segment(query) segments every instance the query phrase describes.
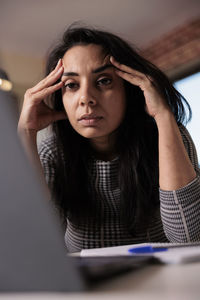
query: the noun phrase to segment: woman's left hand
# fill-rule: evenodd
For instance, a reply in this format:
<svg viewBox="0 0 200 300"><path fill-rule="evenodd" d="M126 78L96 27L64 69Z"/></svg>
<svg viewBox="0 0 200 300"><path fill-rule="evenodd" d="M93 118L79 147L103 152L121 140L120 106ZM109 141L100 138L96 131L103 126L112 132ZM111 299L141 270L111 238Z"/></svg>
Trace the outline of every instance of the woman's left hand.
<svg viewBox="0 0 200 300"><path fill-rule="evenodd" d="M167 111L169 112L170 110L169 106L156 87L150 77L125 65L118 63L113 57L109 57L112 64L116 67L115 71L119 77L120 76L123 79L131 83L132 84L137 86L143 91L146 103L146 110L149 115L156 119L157 117L162 116L163 113Z"/></svg>

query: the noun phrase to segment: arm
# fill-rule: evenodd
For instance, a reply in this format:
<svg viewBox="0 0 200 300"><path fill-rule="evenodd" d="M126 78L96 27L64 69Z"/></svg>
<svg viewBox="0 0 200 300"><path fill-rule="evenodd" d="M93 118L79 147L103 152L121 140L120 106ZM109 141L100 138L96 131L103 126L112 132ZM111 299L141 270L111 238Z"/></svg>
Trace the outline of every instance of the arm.
<svg viewBox="0 0 200 300"><path fill-rule="evenodd" d="M190 182L196 177L196 173L185 148L179 129L172 113L167 111L161 115L159 115L155 118L158 129L159 137L159 182L161 190L175 190L183 187Z"/></svg>
<svg viewBox="0 0 200 300"><path fill-rule="evenodd" d="M168 191L160 189L161 216L164 230L166 236L170 242L185 242L200 241L200 171L198 165L196 150L192 140L187 130L181 125L179 128L185 148L192 164L196 172L197 177L187 184L179 189Z"/></svg>
<svg viewBox="0 0 200 300"><path fill-rule="evenodd" d="M160 194L160 199L161 217L165 234L170 242L190 242L200 240L200 184L199 171L195 146L194 145L190 136L186 129L182 126L179 128L172 113L167 110L163 110L162 113L154 117L158 128L159 138L159 172Z"/></svg>
<svg viewBox="0 0 200 300"><path fill-rule="evenodd" d="M195 241L200 240L200 179L196 175L200 173L194 162L197 161L193 144L188 134L185 134L185 143L193 146L186 150L182 139L181 134L175 119L167 103L155 86L152 80L146 75L127 66L120 64L111 57L111 61L117 68L116 73L122 78L139 87L143 92L146 103L146 109L149 115L154 118L158 128L159 142L159 175L160 193L161 215L164 231L169 241L174 242L178 242Z"/></svg>
<svg viewBox="0 0 200 300"><path fill-rule="evenodd" d="M55 112L45 104L43 100L54 92L62 87L62 82L55 84L55 82L62 76L63 69L61 61L59 61L55 69L45 78L32 88L26 91L23 106L18 125L18 133L24 147L26 153L29 159L33 166L37 168L38 173L40 174L41 178L45 183L43 172L43 170L38 153L36 139L38 131L46 127L53 122L62 119L66 118L66 114L63 112Z"/></svg>
<svg viewBox="0 0 200 300"><path fill-rule="evenodd" d="M166 101L155 86L152 80L146 75L127 66L120 64L111 57L111 61L117 68L115 71L119 76L140 88L143 92L146 103L146 110L149 115L154 118L158 128L159 142L159 182L161 189L172 190L179 188L185 185L195 178L196 174L185 149L178 126L169 106Z"/></svg>

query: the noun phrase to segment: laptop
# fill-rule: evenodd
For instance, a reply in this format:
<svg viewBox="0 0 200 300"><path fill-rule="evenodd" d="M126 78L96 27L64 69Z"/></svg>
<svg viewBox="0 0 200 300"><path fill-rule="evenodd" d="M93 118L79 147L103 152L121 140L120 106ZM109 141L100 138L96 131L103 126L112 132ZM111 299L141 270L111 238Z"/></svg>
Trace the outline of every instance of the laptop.
<svg viewBox="0 0 200 300"><path fill-rule="evenodd" d="M17 121L11 95L7 92L0 91L0 101L1 105L0 114L0 218L0 292L15 292L58 291L62 292L81 291L88 289L92 284L100 279L131 269L140 267L148 262L151 259L146 257L130 258L115 257L93 258L82 258L69 256L66 251L63 234L60 227L60 223L55 214L52 204L48 201L46 191L40 182L38 174L29 163L16 133Z"/></svg>

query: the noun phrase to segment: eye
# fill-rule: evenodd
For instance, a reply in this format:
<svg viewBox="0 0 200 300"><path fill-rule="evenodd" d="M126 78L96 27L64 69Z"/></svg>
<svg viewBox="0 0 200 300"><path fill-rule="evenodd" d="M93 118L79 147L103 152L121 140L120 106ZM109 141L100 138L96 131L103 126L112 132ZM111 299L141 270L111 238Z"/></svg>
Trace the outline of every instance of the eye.
<svg viewBox="0 0 200 300"><path fill-rule="evenodd" d="M103 78L97 81L97 85L100 86L106 86L112 83L112 79L108 78L104 77L106 78Z"/></svg>
<svg viewBox="0 0 200 300"><path fill-rule="evenodd" d="M65 87L66 89L71 90L76 89L78 86L78 84L74 82L70 82L66 84Z"/></svg>

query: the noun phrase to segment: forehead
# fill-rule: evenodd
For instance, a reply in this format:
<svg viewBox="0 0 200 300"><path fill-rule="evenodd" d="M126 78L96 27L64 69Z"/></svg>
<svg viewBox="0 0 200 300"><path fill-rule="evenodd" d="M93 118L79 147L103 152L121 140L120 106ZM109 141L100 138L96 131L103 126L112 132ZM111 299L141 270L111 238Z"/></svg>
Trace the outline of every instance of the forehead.
<svg viewBox="0 0 200 300"><path fill-rule="evenodd" d="M68 50L63 57L63 64L64 68L70 69L70 71L76 71L74 70L75 68L77 72L79 68L93 68L98 67L104 64L109 62L109 58L108 55L106 55L101 46L100 46L92 44L88 45L81 45L75 46Z"/></svg>

